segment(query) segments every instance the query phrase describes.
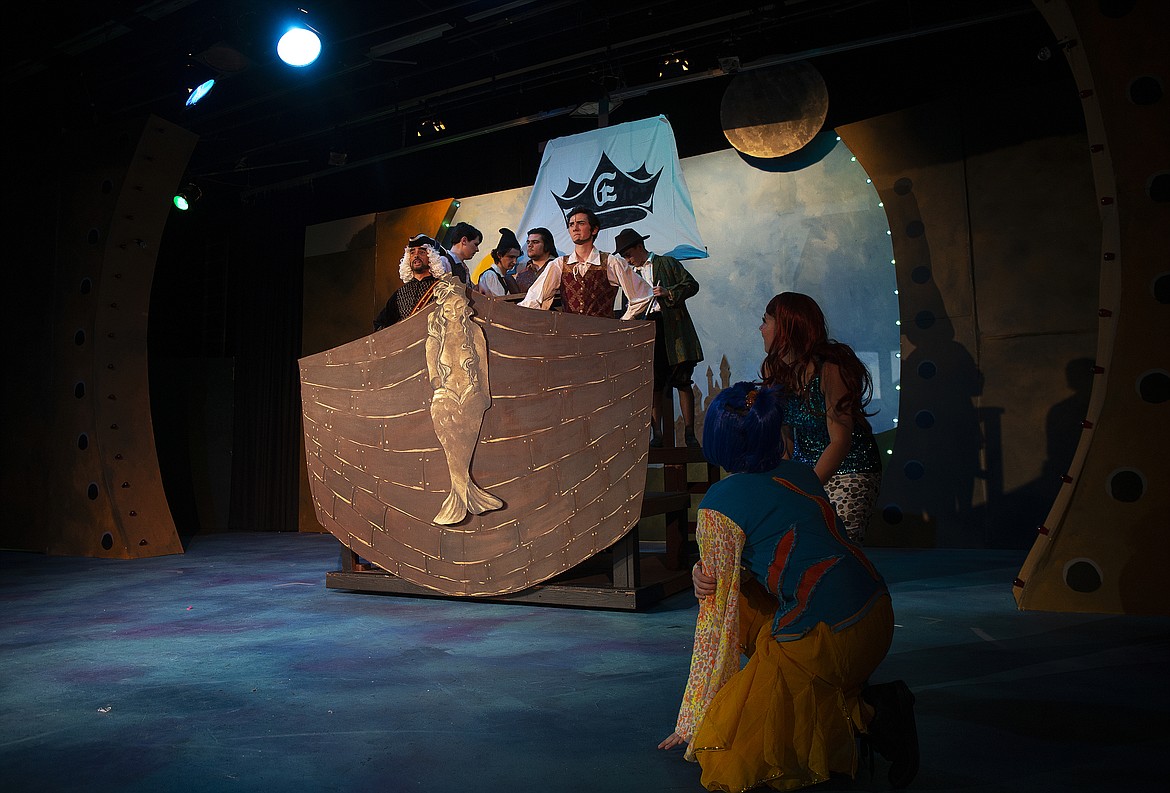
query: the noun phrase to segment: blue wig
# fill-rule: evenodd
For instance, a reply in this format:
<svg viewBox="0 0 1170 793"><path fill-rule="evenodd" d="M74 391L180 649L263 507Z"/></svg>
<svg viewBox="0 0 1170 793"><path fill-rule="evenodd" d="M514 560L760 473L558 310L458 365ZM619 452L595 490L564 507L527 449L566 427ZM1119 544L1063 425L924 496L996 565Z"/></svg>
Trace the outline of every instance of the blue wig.
<svg viewBox="0 0 1170 793"><path fill-rule="evenodd" d="M719 393L708 408L704 422L702 447L707 460L731 473L757 473L771 470L779 464L783 456L781 429L785 415L783 391L778 387L749 382L739 382Z"/></svg>

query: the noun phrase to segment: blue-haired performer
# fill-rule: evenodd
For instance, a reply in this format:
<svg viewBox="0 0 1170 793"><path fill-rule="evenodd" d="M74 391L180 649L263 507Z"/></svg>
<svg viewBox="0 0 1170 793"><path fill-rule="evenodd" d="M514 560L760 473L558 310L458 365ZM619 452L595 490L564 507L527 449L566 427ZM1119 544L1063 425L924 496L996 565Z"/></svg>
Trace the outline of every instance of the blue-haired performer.
<svg viewBox="0 0 1170 793"><path fill-rule="evenodd" d="M752 383L739 383L719 393L706 412L702 446L706 458L732 474L710 487L699 506L696 534L701 556L692 573L700 604L690 673L674 732L659 744L660 750L686 745L686 757L701 764L703 786L710 790L741 791L764 785L783 791L819 784L835 774L855 777L859 756L857 734L892 762L888 776L893 787L905 787L918 771L918 747L913 715L913 695L902 681L867 687L868 679L885 657L892 641L893 613L886 583L859 546L850 541L812 468L783 458L783 447L776 442L785 415L781 390ZM741 671L741 652L750 659Z"/></svg>

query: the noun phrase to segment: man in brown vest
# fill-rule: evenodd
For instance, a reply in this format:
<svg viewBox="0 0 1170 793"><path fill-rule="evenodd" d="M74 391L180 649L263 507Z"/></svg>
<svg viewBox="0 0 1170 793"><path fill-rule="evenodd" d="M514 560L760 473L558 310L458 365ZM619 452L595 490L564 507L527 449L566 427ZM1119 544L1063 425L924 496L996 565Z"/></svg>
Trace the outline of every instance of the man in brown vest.
<svg viewBox="0 0 1170 793"><path fill-rule="evenodd" d="M586 207L576 207L567 215L567 226L574 249L572 253L549 261L520 304L530 308L549 309L559 288L564 312L611 318L618 287L622 288L629 300L629 306L621 319L631 319L642 314L654 296L652 287L638 275L624 258L617 254L602 252L594 246L601 225L597 215Z"/></svg>
<svg viewBox="0 0 1170 793"><path fill-rule="evenodd" d="M518 266L514 275L517 283L522 289L526 293L543 271L548 262L558 255L552 233L547 228L537 227L527 231L526 252L529 260L522 266Z"/></svg>

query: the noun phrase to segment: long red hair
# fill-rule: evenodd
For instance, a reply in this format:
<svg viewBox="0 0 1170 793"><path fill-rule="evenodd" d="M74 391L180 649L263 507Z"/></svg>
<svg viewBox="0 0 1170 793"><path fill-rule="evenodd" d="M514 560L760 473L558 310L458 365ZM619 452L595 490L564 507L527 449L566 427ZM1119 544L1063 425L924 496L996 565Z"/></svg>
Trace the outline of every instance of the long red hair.
<svg viewBox="0 0 1170 793"><path fill-rule="evenodd" d="M800 395L807 400L808 371L819 372L823 362L837 365L846 391L836 405L837 411L849 415L863 427L869 428L867 417L874 414L865 411L872 397L872 379L868 370L849 346L829 338L823 311L813 298L801 293L786 292L775 295L769 302L765 313L775 320L776 333L761 365L760 375L765 385L779 385L789 395ZM785 363L784 358L791 358L790 363Z"/></svg>

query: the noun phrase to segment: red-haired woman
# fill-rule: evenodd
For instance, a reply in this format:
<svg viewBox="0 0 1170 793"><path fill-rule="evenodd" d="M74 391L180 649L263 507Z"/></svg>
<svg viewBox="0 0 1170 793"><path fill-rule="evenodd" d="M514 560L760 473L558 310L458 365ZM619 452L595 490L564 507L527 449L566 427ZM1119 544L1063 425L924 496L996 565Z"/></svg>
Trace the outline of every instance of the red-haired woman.
<svg viewBox="0 0 1170 793"><path fill-rule="evenodd" d="M881 461L866 410L873 389L870 374L850 346L829 339L823 311L811 296L787 291L773 297L767 306L760 329L766 354L760 374L766 384L780 386L788 396L786 422L782 431L787 457L813 467L853 541L863 543L881 481Z"/></svg>

